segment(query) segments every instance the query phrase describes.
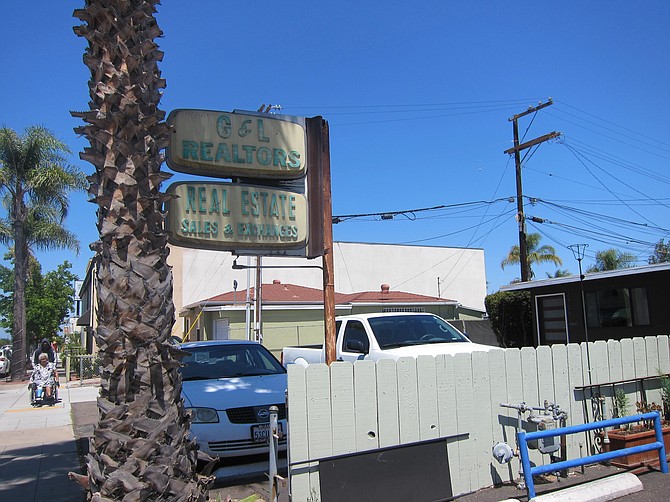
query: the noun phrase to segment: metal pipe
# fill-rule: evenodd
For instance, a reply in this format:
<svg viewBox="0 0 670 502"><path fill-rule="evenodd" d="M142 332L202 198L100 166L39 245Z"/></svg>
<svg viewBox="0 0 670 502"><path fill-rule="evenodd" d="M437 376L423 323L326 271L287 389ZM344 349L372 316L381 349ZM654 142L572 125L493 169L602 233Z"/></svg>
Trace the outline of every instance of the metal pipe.
<svg viewBox="0 0 670 502"><path fill-rule="evenodd" d="M552 429L527 433L522 430L517 432L517 440L529 499L534 498L535 494L533 475L595 463L632 454L654 450L658 450L660 469L663 473L668 474L668 466L659 412L655 411L648 413L627 417L616 418L593 423L570 426L558 429ZM527 441L567 434L576 433L642 421L644 420L654 420L655 442L585 457L579 459L569 460L547 465L531 467Z"/></svg>
<svg viewBox="0 0 670 502"><path fill-rule="evenodd" d="M585 424L574 425L565 427L565 430L559 429L550 429L542 431L535 431L527 434L528 439L540 439L548 437L557 436L561 434L569 434L599 429L606 427L614 427L625 424L639 422L643 421L660 420L660 412L654 411L648 413L624 417L616 418Z"/></svg>
<svg viewBox="0 0 670 502"><path fill-rule="evenodd" d="M279 408L273 405L269 409L270 414L269 461L269 484L270 502L277 502L278 498L278 485L277 487L278 471L277 467L278 461L277 457L278 451L278 416Z"/></svg>
<svg viewBox="0 0 670 502"><path fill-rule="evenodd" d="M245 312L246 330L246 334L245 338L250 341L253 340L251 333L250 326L250 312L251 308L250 291L250 269L251 271L250 261L251 257L247 255L247 279L246 300Z"/></svg>

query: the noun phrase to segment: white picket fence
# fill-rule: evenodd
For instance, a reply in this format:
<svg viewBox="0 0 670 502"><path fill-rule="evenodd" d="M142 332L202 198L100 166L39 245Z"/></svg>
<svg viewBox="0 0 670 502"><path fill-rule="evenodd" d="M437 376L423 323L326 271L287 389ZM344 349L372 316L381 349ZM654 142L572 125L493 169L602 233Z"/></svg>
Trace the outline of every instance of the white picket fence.
<svg viewBox="0 0 670 502"><path fill-rule="evenodd" d="M292 501L316 502L320 500L319 459L446 437L453 494L458 495L503 482L512 482L518 478L518 458L508 464L500 464L492 457L492 445L501 440L515 447L517 410L499 407L501 403L541 406L544 400L558 404L568 415L568 426L594 420L589 391L574 389L590 383L604 385L594 390L604 396L608 419L613 408L612 397L616 389L622 389L629 395L632 405L627 414L635 414L634 403L640 400L639 386L634 383L605 385L609 383L657 376L659 372L670 373L670 349L668 335L590 343L587 357L586 344L543 346L537 348L503 349L450 356L407 358L391 361L322 364L303 367L291 365L288 370L289 468ZM567 458L577 458L591 454L592 442L585 434L567 435ZM646 380L646 400L660 402L658 381ZM532 450L531 461L538 465L548 462L548 457ZM587 358L591 365L591 383L588 375Z"/></svg>

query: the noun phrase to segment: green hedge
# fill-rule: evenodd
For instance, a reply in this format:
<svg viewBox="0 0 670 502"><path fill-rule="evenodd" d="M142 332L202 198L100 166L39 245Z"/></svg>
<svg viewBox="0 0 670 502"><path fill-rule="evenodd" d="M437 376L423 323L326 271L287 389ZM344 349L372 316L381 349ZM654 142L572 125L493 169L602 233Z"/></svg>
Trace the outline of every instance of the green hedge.
<svg viewBox="0 0 670 502"><path fill-rule="evenodd" d="M509 292L499 292L489 295L485 299L485 306L494 332L500 345L505 347L535 346L532 334L532 313L530 297L530 293L526 291L511 291Z"/></svg>

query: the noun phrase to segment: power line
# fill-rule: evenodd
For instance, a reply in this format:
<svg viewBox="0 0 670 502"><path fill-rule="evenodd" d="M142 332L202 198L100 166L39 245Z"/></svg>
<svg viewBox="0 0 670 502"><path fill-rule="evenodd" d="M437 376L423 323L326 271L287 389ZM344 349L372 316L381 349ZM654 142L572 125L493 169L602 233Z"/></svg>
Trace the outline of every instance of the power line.
<svg viewBox="0 0 670 502"><path fill-rule="evenodd" d="M449 117L487 113L504 111L513 109L515 107L509 106L492 108L486 110L436 114L430 115L423 115L415 117L409 117L393 118L381 120L372 120L344 123L339 123L331 120L331 127L337 127L374 124L401 122L406 122L416 120L425 120Z"/></svg>
<svg viewBox="0 0 670 502"><path fill-rule="evenodd" d="M553 115L548 114L558 119L584 129L604 138L607 138L627 146L664 159L670 159L668 156L640 147L639 144L625 141L619 138L613 137L609 135L605 134L584 126ZM653 147L664 151L666 150L658 147Z"/></svg>
<svg viewBox="0 0 670 502"><path fill-rule="evenodd" d="M490 205L505 200L509 201L509 198L501 198L491 201L476 201L452 204L446 204L435 206L420 208L405 210L386 211L370 213L359 213L339 215L333 215L333 224L341 223L341 222L357 218L370 217L378 217L383 220L392 220L395 216L412 214L451 208L464 207L475 205Z"/></svg>
<svg viewBox="0 0 670 502"><path fill-rule="evenodd" d="M630 244L637 244L645 247L645 249L650 249L655 243L637 240L633 241L629 240L613 240L610 233L595 232L591 229L586 229L556 222L545 220L544 223L552 224L562 231L571 236L577 236L587 238L592 241L603 243L608 246L612 246L629 250L636 254L637 257L643 253L637 248ZM545 230L534 224L529 221L529 225L534 228L543 235L549 235ZM556 243L558 240L552 238Z"/></svg>
<svg viewBox="0 0 670 502"><path fill-rule="evenodd" d="M566 106L570 108L602 122L606 123L635 135L669 147L670 147L670 143L665 142L640 133L634 130L595 115L568 104L565 102L558 100L554 101L562 106ZM575 117L581 120L586 120L564 111L559 107L553 109ZM603 127L594 122L586 121L599 127L616 132L615 130L606 128Z"/></svg>
<svg viewBox="0 0 670 502"><path fill-rule="evenodd" d="M573 138L564 136L563 140L566 144L569 143L572 148L584 155L588 155L605 161L636 173L670 185L670 177L664 175L639 165L613 156L609 153Z"/></svg>
<svg viewBox="0 0 670 502"><path fill-rule="evenodd" d="M453 231L448 233L426 238L413 240L409 241L399 242L402 244L413 244L430 241L452 236L461 233L474 229L476 229L487 223L493 222L499 220L502 215L508 216L515 214L514 209L504 211L501 215L496 215L485 221L481 221L474 225ZM468 247L467 245L464 247Z"/></svg>
<svg viewBox="0 0 670 502"><path fill-rule="evenodd" d="M651 229L669 233L670 230L654 225L650 226L649 224L641 223L612 216L576 208L544 199L530 197L530 199L536 203L542 203L552 207L571 211L586 216L593 218L601 219L608 222L615 222L630 225L636 227L641 227L644 229Z"/></svg>
<svg viewBox="0 0 670 502"><path fill-rule="evenodd" d="M607 191L618 199L619 199L622 204L646 221L653 223L646 217L628 205L624 200L619 197L597 177L593 173L582 159L579 158L579 153L572 149L569 145L565 144L565 145L595 180L599 182ZM641 195L648 196L623 181L620 180L610 173L603 169L592 161L588 159L584 159L586 160L606 174L627 187ZM650 196L649 198L653 200Z"/></svg>
<svg viewBox="0 0 670 502"><path fill-rule="evenodd" d="M469 101L455 102L420 103L418 104L396 103L392 103L371 105L337 105L311 106L291 105L287 107L285 105L284 109L289 108L299 110L321 110L319 111L334 109L354 109L365 110L383 108L389 108L393 109L404 108L427 108L432 109L449 106L498 105L502 104L515 106L521 103L536 101L538 98L525 98L523 99L499 100Z"/></svg>

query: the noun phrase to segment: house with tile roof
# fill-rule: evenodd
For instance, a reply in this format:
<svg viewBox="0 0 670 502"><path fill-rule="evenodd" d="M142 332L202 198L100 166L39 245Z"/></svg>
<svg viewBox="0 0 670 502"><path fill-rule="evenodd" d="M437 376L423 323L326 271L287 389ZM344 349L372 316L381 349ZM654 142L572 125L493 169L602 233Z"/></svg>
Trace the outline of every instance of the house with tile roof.
<svg viewBox="0 0 670 502"><path fill-rule="evenodd" d="M250 289L248 299L245 291L230 291L184 306L178 315L183 318L185 338L189 340L240 339L261 339L263 344L276 354L285 346L323 343L324 333L323 290L283 282L279 280L261 286L261 309L257 310L253 300L256 293L254 288ZM449 320L482 318L481 313L464 310L458 301L395 290L383 283L379 290L353 293L335 293L335 316L376 312L429 312Z"/></svg>
<svg viewBox="0 0 670 502"><path fill-rule="evenodd" d="M284 339L296 341L311 340L322 342L323 322L323 273L320 259L275 256L263 257L259 274L257 267L258 257L236 256L229 252L186 248L170 245L169 263L173 277L173 301L177 317L172 333L175 337L212 337L216 333L228 333L231 338L244 335L250 315L252 324L257 322L252 302L255 297L254 285L260 281L263 299L260 322L264 333L272 333L278 344ZM483 249L334 241L333 248L336 301L336 315L342 315L365 310L422 308L451 320L464 322L485 317L486 276ZM95 353L94 334L97 328L96 295L94 275L95 263L95 258L90 262L80 293L83 311L76 324L83 346ZM279 281L279 286L263 285L268 274ZM391 285L385 294L378 287L383 283ZM290 329L286 327L291 323L299 323ZM251 299L247 308L247 290ZM486 323L477 323L478 329Z"/></svg>
<svg viewBox="0 0 670 502"><path fill-rule="evenodd" d="M484 249L434 246L350 242L333 241L334 287L336 293L353 294L378 290L380 284L389 284L391 292L403 291L435 298L439 300L454 299L462 305L461 309L481 318L485 313L484 300L487 294ZM173 275L173 301L178 316L185 307L219 295L222 291L237 290L237 300L245 295L248 288L277 279L283 283L304 286L321 292L323 284L322 260L292 257L263 256L259 282L256 257L236 256L229 252L184 248L171 245L168 259ZM178 317L175 332L179 337L186 333Z"/></svg>

